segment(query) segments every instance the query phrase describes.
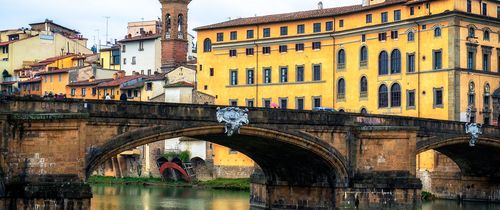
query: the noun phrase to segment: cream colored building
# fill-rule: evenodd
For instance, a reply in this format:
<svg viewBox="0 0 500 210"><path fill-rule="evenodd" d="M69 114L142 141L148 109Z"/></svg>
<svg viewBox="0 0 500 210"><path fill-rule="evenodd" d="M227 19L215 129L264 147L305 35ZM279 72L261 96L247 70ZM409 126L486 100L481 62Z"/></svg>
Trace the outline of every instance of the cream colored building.
<svg viewBox="0 0 500 210"><path fill-rule="evenodd" d="M152 20L148 21L129 22L127 27L128 31L127 36L136 37L136 36L140 36L146 34L156 34L160 33L161 27L161 22L156 20Z"/></svg>
<svg viewBox="0 0 500 210"><path fill-rule="evenodd" d="M6 70L9 74L14 75L14 70L23 68L28 65L44 59L68 53L80 54L91 54L92 52L84 45L79 41L67 37L57 33L47 32L46 31L34 36L28 36L23 39L9 41L0 43L0 65L0 72ZM2 50L7 49L9 50Z"/></svg>

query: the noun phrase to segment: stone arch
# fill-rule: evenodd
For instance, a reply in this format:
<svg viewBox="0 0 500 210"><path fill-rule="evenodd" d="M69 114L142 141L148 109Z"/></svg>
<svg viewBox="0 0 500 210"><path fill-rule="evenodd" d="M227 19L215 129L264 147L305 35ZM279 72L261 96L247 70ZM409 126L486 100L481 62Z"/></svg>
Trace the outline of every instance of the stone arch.
<svg viewBox="0 0 500 210"><path fill-rule="evenodd" d="M195 167L200 166L204 166L206 165L206 161L205 160L201 158L196 156L196 157L191 158L190 161L194 168Z"/></svg>
<svg viewBox="0 0 500 210"><path fill-rule="evenodd" d="M500 171L497 170L500 168L500 148L500 139L485 137L480 137L475 147L470 147L469 144L470 136L464 135L463 136L445 137L435 137L424 140L417 143L417 154L430 150L435 150L445 155L456 163L462 173L467 176L490 177L495 177L500 178Z"/></svg>
<svg viewBox="0 0 500 210"><path fill-rule="evenodd" d="M227 137L224 133L224 125L218 126L210 126L186 128L179 129L174 126L158 126L139 129L119 135L109 140L104 144L94 149L86 158L85 172L87 177L101 164L113 156L123 151L146 144L166 139L181 137L189 137L201 139L232 148L238 148L239 151L253 159L262 169L266 177L269 182L283 181L284 180L294 184L327 183L331 186L347 186L349 178L346 161L341 154L337 150L318 139L310 135L300 132L286 133L269 129L246 126L242 127L239 135L232 137ZM287 153L286 151L292 149L296 151L293 153ZM313 178L312 174L318 175L322 174ZM294 154L292 155L282 156L285 154ZM274 163L279 165L271 165Z"/></svg>

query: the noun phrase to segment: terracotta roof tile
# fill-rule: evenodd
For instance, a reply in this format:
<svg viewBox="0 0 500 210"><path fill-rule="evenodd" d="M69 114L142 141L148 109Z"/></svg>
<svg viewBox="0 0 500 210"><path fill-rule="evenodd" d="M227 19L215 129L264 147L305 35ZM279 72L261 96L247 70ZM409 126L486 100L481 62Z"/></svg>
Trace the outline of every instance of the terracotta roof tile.
<svg viewBox="0 0 500 210"><path fill-rule="evenodd" d="M63 73L67 73L71 70L76 69L74 68L68 68L66 69L60 69L48 71L42 72L37 73L36 76L45 75L56 74Z"/></svg>
<svg viewBox="0 0 500 210"><path fill-rule="evenodd" d="M151 35L147 35L139 36L128 38L118 41L119 43L130 42L142 40L147 40L159 38L162 35L158 34L155 34Z"/></svg>
<svg viewBox="0 0 500 210"><path fill-rule="evenodd" d="M12 85L18 82L16 81L3 81L5 82L1 82L0 85Z"/></svg>
<svg viewBox="0 0 500 210"><path fill-rule="evenodd" d="M68 84L69 87L87 86L92 86L97 85L103 83L112 81L114 79L98 79L100 80L89 81L89 80L73 82Z"/></svg>
<svg viewBox="0 0 500 210"><path fill-rule="evenodd" d="M165 85L165 88L176 87L194 87L194 84L188 82L182 81L176 83L170 84Z"/></svg>
<svg viewBox="0 0 500 210"><path fill-rule="evenodd" d="M133 76L127 76L117 79L107 82L99 84L98 87L114 87L119 86L123 83L136 79L143 77L145 76L139 75L135 75Z"/></svg>
<svg viewBox="0 0 500 210"><path fill-rule="evenodd" d="M41 82L42 80L42 78L37 77L39 78L33 78L25 81L21 81L17 82L20 84L33 83Z"/></svg>
<svg viewBox="0 0 500 210"><path fill-rule="evenodd" d="M168 73L158 73L158 74L150 76L149 75L146 79L146 81L160 81L165 80L166 74Z"/></svg>
<svg viewBox="0 0 500 210"><path fill-rule="evenodd" d="M251 25L273 23L307 19L328 17L360 11L371 9L394 4L407 2L409 0L387 0L386 2L369 6L355 5L339 7L312 10L270 15L253 17L244 18L240 18L223 22L196 28L193 30L197 31L230 27Z"/></svg>

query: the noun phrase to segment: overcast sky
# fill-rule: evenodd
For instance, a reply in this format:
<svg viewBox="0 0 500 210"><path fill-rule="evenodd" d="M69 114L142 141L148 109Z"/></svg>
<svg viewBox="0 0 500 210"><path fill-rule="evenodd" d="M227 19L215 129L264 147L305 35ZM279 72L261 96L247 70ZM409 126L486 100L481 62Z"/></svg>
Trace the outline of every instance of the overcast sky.
<svg viewBox="0 0 500 210"><path fill-rule="evenodd" d="M29 23L41 22L48 18L64 26L80 31L89 41L89 45L94 44L94 39L98 39L98 29L100 38L104 44L106 30L106 16L110 17L108 31L110 39L122 39L127 33L127 22L146 20L154 20L161 16L159 0L85 0L81 1L69 0L0 0L0 6L2 10L0 14L0 30L27 27ZM189 6L189 30L196 27L224 21L230 18L248 17L256 15L260 16L270 14L316 9L318 0L224 0L193 0ZM325 8L355 4L360 4L362 0L322 0ZM196 36L194 32L190 32Z"/></svg>

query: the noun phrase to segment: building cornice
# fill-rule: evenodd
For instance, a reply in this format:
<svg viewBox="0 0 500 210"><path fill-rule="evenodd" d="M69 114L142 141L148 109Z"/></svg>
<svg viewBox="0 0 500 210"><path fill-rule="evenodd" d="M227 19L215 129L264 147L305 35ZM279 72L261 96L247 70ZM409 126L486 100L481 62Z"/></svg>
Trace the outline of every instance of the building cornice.
<svg viewBox="0 0 500 210"><path fill-rule="evenodd" d="M481 20L484 24L484 21L490 22L496 24L500 24L500 19L496 19L482 16L471 16L471 14L457 11L451 11L434 15L409 19L401 21L368 26L342 31L337 31L321 33L293 36L268 38L264 39L259 39L240 41L225 43L217 43L213 44L213 49L220 49L244 47L249 47L257 45L282 44L316 40L324 40L334 38L340 38L357 34L375 33L408 27L415 25L425 24L456 17L467 19Z"/></svg>

